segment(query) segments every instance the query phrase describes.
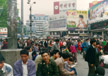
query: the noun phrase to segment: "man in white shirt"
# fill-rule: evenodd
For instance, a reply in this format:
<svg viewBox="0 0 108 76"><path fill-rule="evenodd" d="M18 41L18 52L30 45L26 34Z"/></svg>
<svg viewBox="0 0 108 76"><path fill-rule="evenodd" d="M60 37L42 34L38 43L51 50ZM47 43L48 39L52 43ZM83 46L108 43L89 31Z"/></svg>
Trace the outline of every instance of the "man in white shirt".
<svg viewBox="0 0 108 76"><path fill-rule="evenodd" d="M13 70L14 76L36 76L36 72L35 63L31 60L27 58L29 58L29 54L27 50L21 50L20 53L21 59L17 61L14 63Z"/></svg>
<svg viewBox="0 0 108 76"><path fill-rule="evenodd" d="M28 63L24 64L22 61L23 72L23 76L27 76L28 75L27 64Z"/></svg>
<svg viewBox="0 0 108 76"><path fill-rule="evenodd" d="M12 69L11 65L8 64L4 62L5 59L4 58L0 53L0 76L13 76L13 67Z"/></svg>

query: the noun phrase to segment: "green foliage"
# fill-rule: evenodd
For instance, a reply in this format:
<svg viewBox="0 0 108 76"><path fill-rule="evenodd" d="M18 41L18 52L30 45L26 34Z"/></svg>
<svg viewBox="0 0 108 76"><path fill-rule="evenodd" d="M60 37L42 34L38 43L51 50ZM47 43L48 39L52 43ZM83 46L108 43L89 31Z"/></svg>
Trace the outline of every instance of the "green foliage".
<svg viewBox="0 0 108 76"><path fill-rule="evenodd" d="M0 0L0 27L7 27L7 0Z"/></svg>

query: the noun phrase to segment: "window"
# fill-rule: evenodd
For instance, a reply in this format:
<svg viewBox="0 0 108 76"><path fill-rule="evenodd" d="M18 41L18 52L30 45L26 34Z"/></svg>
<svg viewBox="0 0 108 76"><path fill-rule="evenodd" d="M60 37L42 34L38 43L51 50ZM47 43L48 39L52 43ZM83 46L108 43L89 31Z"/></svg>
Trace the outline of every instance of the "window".
<svg viewBox="0 0 108 76"><path fill-rule="evenodd" d="M84 33L89 33L86 31L84 31Z"/></svg>
<svg viewBox="0 0 108 76"><path fill-rule="evenodd" d="M80 33L83 33L83 31L80 31Z"/></svg>

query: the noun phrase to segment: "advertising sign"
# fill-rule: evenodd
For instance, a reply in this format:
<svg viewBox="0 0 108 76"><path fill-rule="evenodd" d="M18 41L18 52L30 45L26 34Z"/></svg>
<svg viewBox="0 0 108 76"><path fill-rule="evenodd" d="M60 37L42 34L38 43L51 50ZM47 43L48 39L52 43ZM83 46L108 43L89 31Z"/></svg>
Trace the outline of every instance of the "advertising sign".
<svg viewBox="0 0 108 76"><path fill-rule="evenodd" d="M91 3L89 3L89 8L90 8L95 5L101 2L102 1L94 1Z"/></svg>
<svg viewBox="0 0 108 76"><path fill-rule="evenodd" d="M0 28L0 36L5 37L7 37L7 32L8 32L7 28Z"/></svg>
<svg viewBox="0 0 108 76"><path fill-rule="evenodd" d="M78 11L74 10L71 10L67 11L67 28L68 30L72 30L76 28L87 28L87 11Z"/></svg>
<svg viewBox="0 0 108 76"><path fill-rule="evenodd" d="M89 24L101 21L106 20L108 17L108 0L105 0L91 7L88 12L88 19L89 21L88 20Z"/></svg>
<svg viewBox="0 0 108 76"><path fill-rule="evenodd" d="M54 2L54 14L57 14L66 13L67 10L76 10L76 0L72 0L68 1L64 1L58 2Z"/></svg>

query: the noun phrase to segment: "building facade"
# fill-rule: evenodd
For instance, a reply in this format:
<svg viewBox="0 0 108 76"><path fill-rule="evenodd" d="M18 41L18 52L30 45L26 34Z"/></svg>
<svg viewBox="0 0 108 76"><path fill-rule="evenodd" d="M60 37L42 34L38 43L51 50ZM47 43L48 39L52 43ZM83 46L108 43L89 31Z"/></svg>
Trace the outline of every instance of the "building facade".
<svg viewBox="0 0 108 76"><path fill-rule="evenodd" d="M48 32L46 31L48 28L48 16L47 15L39 14L34 14L36 15L32 15L32 36L39 38L40 37L44 37L48 36ZM26 25L28 34L30 33L30 21L28 20L26 24L27 26Z"/></svg>
<svg viewBox="0 0 108 76"><path fill-rule="evenodd" d="M108 31L108 0L103 0L105 1L102 1L91 7L88 11L88 23L90 26L90 30L91 36L95 36L94 35L98 37L98 38L102 37L104 39L108 39L108 35L107 37Z"/></svg>
<svg viewBox="0 0 108 76"><path fill-rule="evenodd" d="M66 16L62 15L53 15L55 16L50 16L49 19L49 25L48 32L49 32L51 37L62 37L66 35L67 33L66 19Z"/></svg>

